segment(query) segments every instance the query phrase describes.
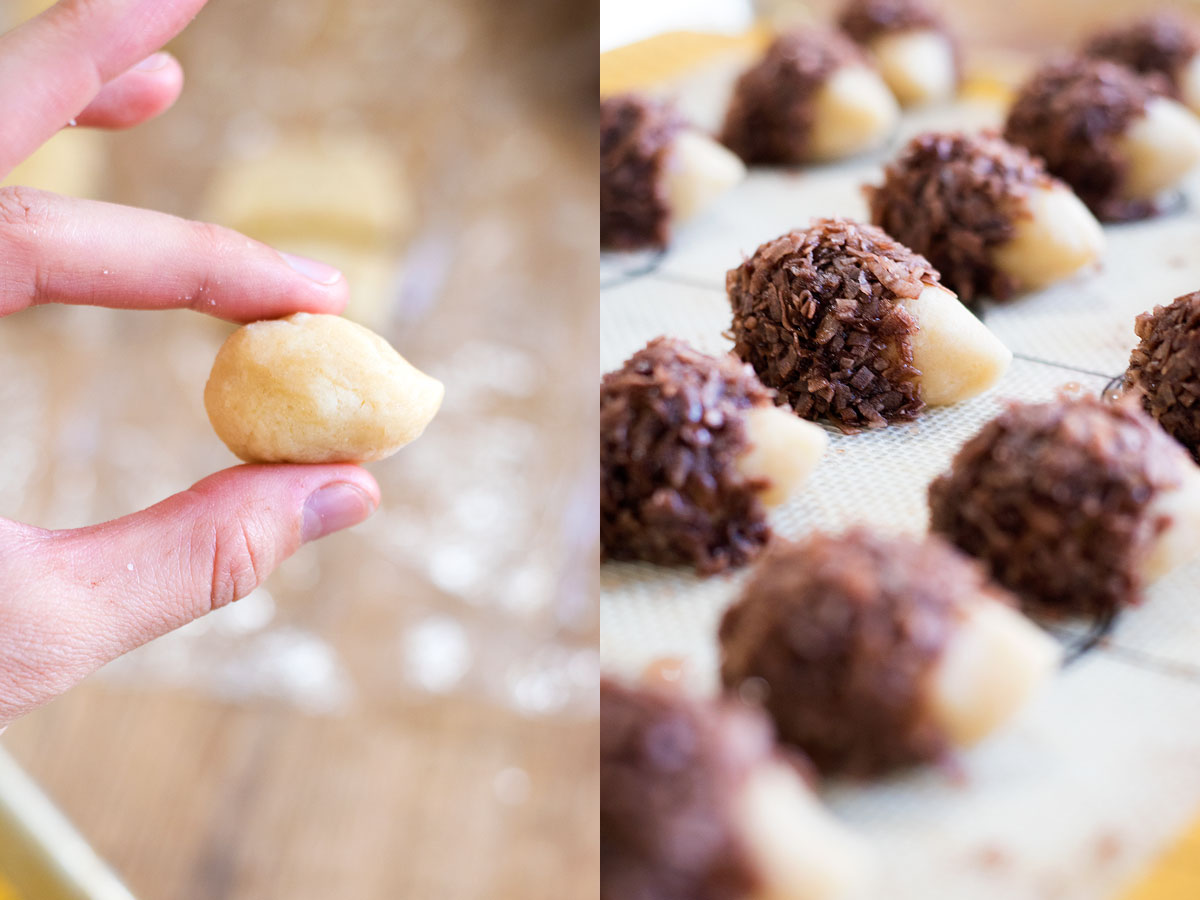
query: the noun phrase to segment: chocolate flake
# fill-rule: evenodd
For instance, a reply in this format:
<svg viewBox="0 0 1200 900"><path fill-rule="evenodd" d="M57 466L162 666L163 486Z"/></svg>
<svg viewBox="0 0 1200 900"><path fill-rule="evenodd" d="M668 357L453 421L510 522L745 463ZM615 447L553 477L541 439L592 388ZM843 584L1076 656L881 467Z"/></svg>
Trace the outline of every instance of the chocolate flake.
<svg viewBox="0 0 1200 900"><path fill-rule="evenodd" d="M1200 48L1200 33L1192 23L1171 12L1161 11L1142 19L1099 32L1086 43L1083 53L1087 56L1117 63L1146 76L1158 76L1160 89L1171 96L1179 98L1179 75Z"/></svg>
<svg viewBox="0 0 1200 900"><path fill-rule="evenodd" d="M986 583L981 567L938 538L881 537L859 528L839 537L816 532L798 542L777 542L755 569L740 599L728 610L720 626L721 676L726 688L735 689L750 678L766 682L764 704L782 738L806 753L822 773L864 777L943 757L949 746L948 736L936 722L928 699L930 675L969 604L982 595L1010 605L1014 599Z"/></svg>
<svg viewBox="0 0 1200 900"><path fill-rule="evenodd" d="M667 246L670 234L670 209L666 186L665 173L674 139L686 124L672 105L637 95L627 94L604 99L601 104L600 192L601 248L623 250Z"/></svg>
<svg viewBox="0 0 1200 900"><path fill-rule="evenodd" d="M986 294L1001 300L1010 296L1019 286L992 263L995 249L1014 237L1016 220L1029 216L1027 200L1034 189L1059 183L1048 176L1040 160L989 131L979 135L930 132L914 137L896 160L886 166L882 185L866 187L873 222L902 243L926 257L938 271L944 283L966 303Z"/></svg>
<svg viewBox="0 0 1200 900"><path fill-rule="evenodd" d="M1134 326L1141 343L1133 350L1125 379L1125 388L1140 393L1145 410L1155 418L1164 429L1200 461L1200 292L1193 292L1177 298L1168 306L1156 306L1152 312L1139 315Z"/></svg>
<svg viewBox="0 0 1200 900"><path fill-rule="evenodd" d="M851 0L843 7L838 19L838 26L859 44L867 44L880 35L920 29L946 33L944 23L929 7L917 0Z"/></svg>
<svg viewBox="0 0 1200 900"><path fill-rule="evenodd" d="M1054 61L1041 67L1021 89L1005 123L1004 138L1045 159L1047 171L1067 182L1098 218L1105 221L1122 221L1148 217L1158 210L1153 200L1125 198L1123 194L1129 161L1119 149L1118 142L1132 121L1144 113L1147 102L1157 94L1151 83L1122 66L1100 60L1077 58Z"/></svg>
<svg viewBox="0 0 1200 900"><path fill-rule="evenodd" d="M986 565L995 580L1019 596L1025 609L1032 612L1103 617L1142 600L1144 563L1170 519L1151 513L1151 503L1160 491L1179 486L1187 460L1181 449L1147 416L1131 404L1111 405L1092 397L1060 398L1054 402L1011 405L961 448L947 473L934 480L929 490L931 528Z"/></svg>
<svg viewBox="0 0 1200 900"><path fill-rule="evenodd" d="M600 766L601 900L744 900L761 887L759 875L732 814L740 791L754 768L775 758L771 729L766 717L733 701L703 702L672 691L627 687L605 678L601 683Z"/></svg>
<svg viewBox="0 0 1200 900"><path fill-rule="evenodd" d="M759 247L753 256L726 274L726 285L733 312L731 333L735 343L734 353L751 364L763 382L804 418L831 420L846 432L914 419L924 407L918 385L919 372L912 364L911 336L918 326L901 301L918 297L925 286L938 284L938 275L927 261L877 228L840 219L820 219L805 230L792 231Z"/></svg>
<svg viewBox="0 0 1200 900"><path fill-rule="evenodd" d="M695 351L682 341L659 337L629 359L621 369L604 376L601 386L601 545L605 558L691 565L705 575L743 564L756 555L771 536L760 494L768 482L742 476L735 462L749 447L743 412L752 407L770 403L773 396L744 364L733 357L714 358Z"/></svg>
<svg viewBox="0 0 1200 900"><path fill-rule="evenodd" d="M780 35L770 46L761 60L742 74L736 83L720 137L721 141L748 164L795 164L807 161L817 92L836 69L851 63L866 64L865 58L855 44L842 34L827 29L808 29Z"/></svg>

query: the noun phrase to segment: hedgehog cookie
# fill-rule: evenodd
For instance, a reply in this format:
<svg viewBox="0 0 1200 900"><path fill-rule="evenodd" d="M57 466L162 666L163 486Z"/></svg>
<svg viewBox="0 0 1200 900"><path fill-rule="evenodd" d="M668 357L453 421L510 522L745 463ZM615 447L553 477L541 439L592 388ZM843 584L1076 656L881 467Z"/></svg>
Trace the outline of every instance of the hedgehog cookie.
<svg viewBox="0 0 1200 900"><path fill-rule="evenodd" d="M1034 289L1065 277L1099 258L1104 246L1103 231L1093 215L1065 183L1047 174L1041 161L992 133L975 134L928 132L913 138L895 161L886 166L882 185L866 188L873 222L932 263L945 283L966 303L984 295L1003 300L1018 291Z"/></svg>
<svg viewBox="0 0 1200 900"><path fill-rule="evenodd" d="M886 84L855 44L839 32L817 29L787 33L777 38L760 61L744 73L736 83L721 135L721 141L749 164L797 164L843 158L880 146L898 123L899 108Z"/></svg>
<svg viewBox="0 0 1200 900"><path fill-rule="evenodd" d="M993 386L1008 367L1012 353L940 283L938 274L926 261L876 227L838 219L820 219L805 230L793 231L759 247L753 256L727 274L726 285L733 312L734 353L753 366L762 381L805 418L828 419L847 431L914 419L926 405L948 405L971 397Z"/></svg>
<svg viewBox="0 0 1200 900"><path fill-rule="evenodd" d="M629 687L604 678L600 692L601 779L600 820L602 854L601 900L833 900L859 895L867 879L868 855L862 843L827 813L799 773L793 761L775 749L769 721L761 713L734 701L702 701L673 691Z"/></svg>
<svg viewBox="0 0 1200 900"><path fill-rule="evenodd" d="M745 167L735 154L690 126L670 103L627 93L601 102L600 202L601 216L601 246L606 249L662 248L668 244L673 226L692 218L745 177Z"/></svg>
<svg viewBox="0 0 1200 900"><path fill-rule="evenodd" d="M886 82L902 105L909 106L952 99L956 92L960 75L955 42L939 17L917 0L851 0L843 8L838 20L839 26L854 40L866 49L877 63Z"/></svg>
<svg viewBox="0 0 1200 900"><path fill-rule="evenodd" d="M1086 56L1115 62L1144 75L1157 76L1167 91L1194 111L1200 111L1200 31L1195 24L1169 11L1160 11L1149 16L1101 31L1088 40L1083 51Z"/></svg>
<svg viewBox="0 0 1200 900"><path fill-rule="evenodd" d="M776 544L754 571L739 600L727 612L720 627L721 677L727 688L757 687L782 739L804 751L823 773L865 777L944 757L955 748L974 744L1012 718L1055 669L1060 655L1057 644L1012 608L1013 597L988 583L979 566L939 539L884 538L857 529L839 537L815 532L799 542Z"/></svg>
<svg viewBox="0 0 1200 900"><path fill-rule="evenodd" d="M933 482L929 492L932 530L983 562L997 582L1015 593L1029 611L1066 615L1110 616L1120 609L1141 602L1144 585L1195 555L1200 543L1200 472L1181 448L1146 415L1129 403L1109 405L1091 397L1061 398L1053 402L1011 405L962 447L948 471Z"/></svg>
<svg viewBox="0 0 1200 900"><path fill-rule="evenodd" d="M1005 124L1004 138L1045 159L1048 171L1069 184L1101 221L1120 221L1147 217L1159 211L1164 196L1173 191L1200 160L1200 121L1183 105L1157 93L1150 82L1122 66L1106 61L1081 58L1055 61L1042 66L1020 90Z"/></svg>
<svg viewBox="0 0 1200 900"><path fill-rule="evenodd" d="M1177 298L1167 306L1158 306L1151 312L1138 316L1135 328L1140 342L1132 353L1124 387L1140 394L1146 411L1200 462L1200 292L1193 292Z"/></svg>
<svg viewBox="0 0 1200 900"><path fill-rule="evenodd" d="M758 553L770 536L765 509L786 499L807 477L825 450L825 431L772 404L773 396L746 365L731 356L716 358L699 353L682 341L659 337L631 357L622 368L603 376L600 401L601 461L601 546L606 559L642 560L667 565L691 565L705 575L743 564Z"/></svg>

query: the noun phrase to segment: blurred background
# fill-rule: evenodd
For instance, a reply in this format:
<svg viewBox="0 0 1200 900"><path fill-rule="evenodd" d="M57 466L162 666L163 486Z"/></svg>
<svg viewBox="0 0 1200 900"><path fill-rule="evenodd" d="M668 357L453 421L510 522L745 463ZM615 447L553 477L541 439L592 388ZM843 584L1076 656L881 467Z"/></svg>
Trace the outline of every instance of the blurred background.
<svg viewBox="0 0 1200 900"><path fill-rule="evenodd" d="M596 338L596 7L552 0L494 4L479 0L213 0L171 48L188 74L184 96L166 116L123 135L66 130L10 181L219 221L279 246L341 265L354 289L349 315L381 332L413 363L446 383L446 405L421 440L372 470L383 487L384 506L368 524L304 548L252 596L116 663L59 701L13 725L1 742L141 898L522 898L594 897L598 883L596 586L597 516L594 405ZM51 529L80 526L140 509L235 461L207 426L201 394L213 356L230 327L191 312L149 313L42 307L0 321L0 514ZM0 0L5 28L49 3Z"/></svg>
<svg viewBox="0 0 1200 900"><path fill-rule="evenodd" d="M1012 0L1000 4L986 0L928 0L928 5L940 11L972 50L984 50L984 60L989 62L991 54L1007 50L1045 52L1075 45L1099 23L1147 13L1152 10L1173 8L1194 13L1200 9L1199 0L1178 0L1148 3L1138 0ZM736 33L763 19L777 26L804 20L828 21L831 12L843 6L841 0L708 0L698 3L681 0L659 0L651 5L638 0L601 0L601 49L607 50L667 31L690 30Z"/></svg>

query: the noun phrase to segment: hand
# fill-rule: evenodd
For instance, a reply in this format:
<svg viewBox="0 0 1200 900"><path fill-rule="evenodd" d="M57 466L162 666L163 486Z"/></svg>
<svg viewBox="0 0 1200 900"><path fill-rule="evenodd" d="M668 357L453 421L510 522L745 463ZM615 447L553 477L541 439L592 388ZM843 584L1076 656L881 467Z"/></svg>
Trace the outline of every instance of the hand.
<svg viewBox="0 0 1200 900"><path fill-rule="evenodd" d="M302 543L364 520L379 504L378 484L363 469L348 465L241 466L218 473L147 510L97 526L55 533L0 518L0 727L59 694L120 654L247 594ZM347 285L337 270L313 261L286 256L234 232L157 213L11 187L0 189L0 317L47 301L150 310L185 306L237 322L276 317L299 311L338 313L347 300ZM123 129L168 109L182 89L182 69L170 55L153 52L181 30L200 9L205 0L66 0L0 39L0 178L72 119L80 125Z"/></svg>

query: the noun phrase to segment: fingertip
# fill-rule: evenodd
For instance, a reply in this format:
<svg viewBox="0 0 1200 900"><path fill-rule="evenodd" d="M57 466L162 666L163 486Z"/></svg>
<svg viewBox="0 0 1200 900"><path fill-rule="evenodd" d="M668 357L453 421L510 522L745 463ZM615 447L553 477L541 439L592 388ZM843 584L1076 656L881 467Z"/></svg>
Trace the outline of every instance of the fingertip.
<svg viewBox="0 0 1200 900"><path fill-rule="evenodd" d="M376 511L381 501L381 491L375 478L360 466L352 464L301 465L291 464L266 465L253 464L238 467L212 476L197 486L203 491L208 484L217 492L228 492L233 496L260 493L267 497L273 490L282 489L292 500L293 516L299 527L299 543L303 544L361 523ZM244 478L257 482L257 487L242 483Z"/></svg>
<svg viewBox="0 0 1200 900"><path fill-rule="evenodd" d="M344 280L344 276L336 267L318 260L282 251L277 251L286 264L294 271L323 287L331 287Z"/></svg>
<svg viewBox="0 0 1200 900"><path fill-rule="evenodd" d="M160 71L168 67L176 59L167 51L161 50L150 55L134 66L129 70L135 72L155 72Z"/></svg>
<svg viewBox="0 0 1200 900"><path fill-rule="evenodd" d="M165 51L153 55L107 84L86 108L74 119L77 125L115 130L127 129L161 115L174 104L182 92L184 76L182 67L176 59Z"/></svg>
<svg viewBox="0 0 1200 900"><path fill-rule="evenodd" d="M305 467L325 470L325 483L346 483L354 486L365 494L372 504L372 512L380 505L382 500L381 490L374 476L360 465L347 463L322 466Z"/></svg>
<svg viewBox="0 0 1200 900"><path fill-rule="evenodd" d="M379 504L356 483L349 481L333 481L314 491L306 500L302 512L300 543L308 543L330 534L359 524L372 515Z"/></svg>
<svg viewBox="0 0 1200 900"><path fill-rule="evenodd" d="M335 267L322 261L276 250L293 274L301 276L299 282L304 305L297 310L318 313L340 314L345 308L349 299L349 285L343 273Z"/></svg>

